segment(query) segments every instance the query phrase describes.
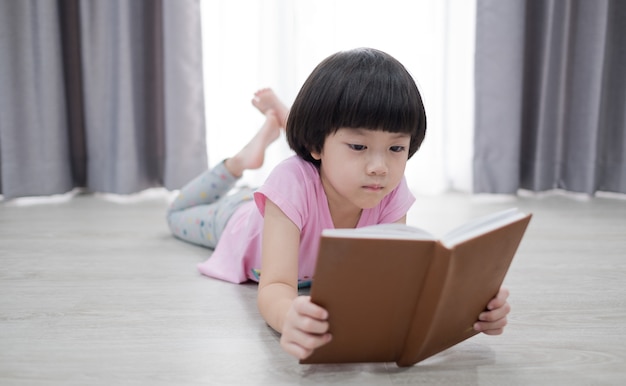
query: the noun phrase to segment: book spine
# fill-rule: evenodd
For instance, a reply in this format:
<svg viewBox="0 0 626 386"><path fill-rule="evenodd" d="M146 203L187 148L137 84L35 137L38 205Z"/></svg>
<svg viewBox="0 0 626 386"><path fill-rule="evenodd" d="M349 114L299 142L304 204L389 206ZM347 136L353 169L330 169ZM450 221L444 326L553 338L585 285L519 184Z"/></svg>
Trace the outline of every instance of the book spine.
<svg viewBox="0 0 626 386"><path fill-rule="evenodd" d="M411 366L417 362L425 343L428 339L437 310L440 305L440 298L443 289L446 285L451 257L451 251L444 247L440 242L436 242L435 249L435 255L430 264L420 296L417 300L412 323L410 325L404 343L404 347L398 360L396 361L397 365L402 367Z"/></svg>

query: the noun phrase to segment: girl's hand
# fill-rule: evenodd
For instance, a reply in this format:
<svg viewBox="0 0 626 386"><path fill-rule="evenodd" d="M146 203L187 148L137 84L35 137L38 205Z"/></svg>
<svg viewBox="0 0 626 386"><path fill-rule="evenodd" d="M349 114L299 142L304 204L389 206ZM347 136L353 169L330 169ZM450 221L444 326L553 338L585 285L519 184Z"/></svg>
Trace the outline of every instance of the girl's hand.
<svg viewBox="0 0 626 386"><path fill-rule="evenodd" d="M328 316L328 312L323 308L311 302L309 296L299 296L293 301L289 310L285 316L280 343L284 350L299 359L303 359L307 357L317 348L327 343L331 340L331 336L328 332L329 325L327 320Z"/></svg>
<svg viewBox="0 0 626 386"><path fill-rule="evenodd" d="M507 316L510 312L511 308L507 300L509 293L508 289L502 287L498 293L487 305L487 310L483 312L478 316L478 320L474 325L474 330L490 335L499 335L503 333L504 328L507 324Z"/></svg>

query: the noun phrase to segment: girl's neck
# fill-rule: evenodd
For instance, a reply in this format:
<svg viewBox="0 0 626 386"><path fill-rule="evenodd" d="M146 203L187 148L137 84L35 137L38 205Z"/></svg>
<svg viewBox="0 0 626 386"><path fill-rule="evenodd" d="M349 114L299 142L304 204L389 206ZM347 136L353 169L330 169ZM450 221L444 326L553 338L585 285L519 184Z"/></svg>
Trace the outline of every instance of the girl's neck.
<svg viewBox="0 0 626 386"><path fill-rule="evenodd" d="M320 169L320 177L323 189L326 197L329 213L335 228L356 228L361 216L362 208L360 208L341 197L325 179Z"/></svg>
<svg viewBox="0 0 626 386"><path fill-rule="evenodd" d="M328 204L331 217L333 224L335 228L355 228L360 220L362 209L346 210L342 208L338 208L329 201Z"/></svg>

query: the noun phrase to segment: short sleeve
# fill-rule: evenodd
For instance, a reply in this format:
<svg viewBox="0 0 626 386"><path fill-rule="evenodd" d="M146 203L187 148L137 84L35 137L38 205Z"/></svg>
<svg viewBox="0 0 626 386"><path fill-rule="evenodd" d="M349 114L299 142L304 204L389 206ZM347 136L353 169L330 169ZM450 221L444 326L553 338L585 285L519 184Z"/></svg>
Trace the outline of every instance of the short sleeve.
<svg viewBox="0 0 626 386"><path fill-rule="evenodd" d="M265 182L254 194L254 200L257 207L262 216L264 216L266 200L270 200L283 211L288 218L301 230L308 215L308 196L314 190L311 185L311 171L306 169L307 165L295 158L291 157L277 165L267 178Z"/></svg>

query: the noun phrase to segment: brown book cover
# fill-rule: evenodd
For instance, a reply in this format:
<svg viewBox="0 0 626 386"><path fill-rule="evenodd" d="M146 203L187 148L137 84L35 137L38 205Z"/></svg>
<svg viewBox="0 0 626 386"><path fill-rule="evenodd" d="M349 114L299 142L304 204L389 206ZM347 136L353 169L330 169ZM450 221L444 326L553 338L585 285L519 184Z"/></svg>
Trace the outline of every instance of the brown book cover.
<svg viewBox="0 0 626 386"><path fill-rule="evenodd" d="M499 290L532 215L513 209L486 216L466 224L438 240L421 230L400 224L388 224L356 229L340 229L324 231L321 238L315 274L311 290L312 301L328 309L330 329L334 339L329 343L317 349L300 363L396 362L400 366L409 366L446 349L476 334L472 327L478 316Z"/></svg>

